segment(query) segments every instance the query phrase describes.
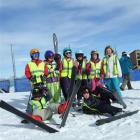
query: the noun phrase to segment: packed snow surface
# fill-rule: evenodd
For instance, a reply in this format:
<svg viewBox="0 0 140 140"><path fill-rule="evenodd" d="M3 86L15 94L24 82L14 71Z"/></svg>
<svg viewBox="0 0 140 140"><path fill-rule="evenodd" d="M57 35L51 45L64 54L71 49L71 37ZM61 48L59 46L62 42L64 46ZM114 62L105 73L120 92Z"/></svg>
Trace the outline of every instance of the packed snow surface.
<svg viewBox="0 0 140 140"><path fill-rule="evenodd" d="M140 140L140 111L136 114L132 116L127 117L101 126L97 126L95 125L95 121L100 118L104 118L104 116L91 115L87 115L79 113L75 113L77 117L73 117L71 113L69 115L66 124L66 126L60 129L56 128L60 131L56 133L49 133L41 129L37 128L34 127L34 125L28 124L22 124L20 123L21 119L17 116L0 108L0 140L76 140L74 139L81 140ZM123 94L123 98L127 105L127 109L124 110L130 111L138 109L140 109L140 81L136 81L138 82L132 82L133 90L126 90L122 92ZM0 93L0 100L3 100L7 102L11 105L19 109L20 110L25 111L28 100L30 93L28 92L20 92L16 93L13 92L9 93ZM54 118L59 124L61 120L58 116L58 115L54 115ZM122 107L120 105L114 104L114 106ZM52 126L55 127L57 126Z"/></svg>

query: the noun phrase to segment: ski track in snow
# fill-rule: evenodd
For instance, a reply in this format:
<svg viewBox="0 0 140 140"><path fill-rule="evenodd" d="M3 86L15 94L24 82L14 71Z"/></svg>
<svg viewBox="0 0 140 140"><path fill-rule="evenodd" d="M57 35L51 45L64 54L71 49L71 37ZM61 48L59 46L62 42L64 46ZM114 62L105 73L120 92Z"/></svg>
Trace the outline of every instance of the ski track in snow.
<svg viewBox="0 0 140 140"><path fill-rule="evenodd" d="M100 126L96 126L95 123L96 120L100 118L96 114L95 116L91 115L80 114L76 113L76 117L72 117L72 114L69 114L66 124L66 126L60 129L60 132L52 134L42 130L43 129L36 128L31 124L22 124L20 123L21 119L15 115L0 108L0 140L46 140L76 140L74 139L83 140L87 140L85 139L92 140L139 140L140 138L140 111L136 114L104 125ZM122 92L123 94L124 101L125 101L127 105L127 109L124 110L133 110L140 109L140 81L136 81L138 82L132 82L133 90L126 90ZM12 93L0 94L0 99L1 99L7 102L13 106L23 111L25 111L27 102L28 102L29 92L24 92L20 93ZM59 115L54 115L54 117L59 124L61 119L57 116ZM121 107L120 105L114 104L116 106ZM99 116L102 118L103 118L103 116Z"/></svg>

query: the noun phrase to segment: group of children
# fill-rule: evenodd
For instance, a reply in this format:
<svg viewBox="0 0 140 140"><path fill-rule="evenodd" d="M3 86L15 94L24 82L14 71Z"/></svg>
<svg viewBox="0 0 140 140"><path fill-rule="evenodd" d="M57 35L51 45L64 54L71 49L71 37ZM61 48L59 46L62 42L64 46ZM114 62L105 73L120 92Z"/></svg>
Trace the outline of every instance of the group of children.
<svg viewBox="0 0 140 140"><path fill-rule="evenodd" d="M39 57L40 53L38 49L32 49L30 53L31 61L26 65L25 70L25 74L27 78L31 81L32 87L32 97L29 103L31 109L28 113L32 114L35 117L44 120L48 119L52 117L53 113L59 113L59 114L63 113L67 106L70 96L68 91L70 87L72 75L72 69L75 68L76 70L76 75L75 80L81 80L81 85L77 94L76 99L76 104L82 107L83 113L91 114L98 113L102 114L107 113L114 115L117 113L122 111L122 109L115 107L110 104L113 102L119 102L117 98L111 93L117 93L120 98L123 98L120 90L119 81L118 77L122 76L120 64L118 58L115 54L111 46L107 46L104 52L105 56L102 61L99 57L99 53L95 50L91 51L91 57L88 63L87 59L86 61L83 51L79 51L75 53L75 61L72 57L72 50L69 48L65 48L63 51L63 59L60 54L54 54L51 50L47 50L44 55L45 59L44 61L40 60ZM123 101L123 108L126 108L126 105ZM102 80L105 83L101 83ZM63 103L61 102L63 97Z"/></svg>

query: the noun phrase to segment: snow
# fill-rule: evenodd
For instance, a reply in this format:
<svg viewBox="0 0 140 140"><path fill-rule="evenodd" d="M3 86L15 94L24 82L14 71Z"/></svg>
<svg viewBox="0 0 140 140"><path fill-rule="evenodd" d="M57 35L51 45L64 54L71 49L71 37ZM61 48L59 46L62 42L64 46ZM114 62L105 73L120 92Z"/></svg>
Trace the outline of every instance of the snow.
<svg viewBox="0 0 140 140"><path fill-rule="evenodd" d="M76 117L72 117L72 113L71 115L70 113L65 127L64 127L58 130L61 132L53 133L49 133L41 129L33 127L33 125L26 124L22 124L20 123L21 119L17 116L0 108L0 140L54 140L76 140L74 139L83 140L87 140L85 139L92 140L139 140L140 138L140 112L132 116L115 121L111 123L105 124L101 126L96 126L95 123L96 120L99 119L99 116L87 115L83 114L76 114ZM136 81L138 82L132 82L132 84L134 88L133 90L126 90L122 92L123 94L124 101L125 101L127 105L127 109L125 110L135 110L140 108L140 81ZM6 101L10 104L19 109L23 111L25 111L28 100L30 93L28 92L21 92L17 93L8 93L0 94L0 99ZM61 122L57 114L53 117L59 122ZM102 119L103 117L104 116L100 116Z"/></svg>

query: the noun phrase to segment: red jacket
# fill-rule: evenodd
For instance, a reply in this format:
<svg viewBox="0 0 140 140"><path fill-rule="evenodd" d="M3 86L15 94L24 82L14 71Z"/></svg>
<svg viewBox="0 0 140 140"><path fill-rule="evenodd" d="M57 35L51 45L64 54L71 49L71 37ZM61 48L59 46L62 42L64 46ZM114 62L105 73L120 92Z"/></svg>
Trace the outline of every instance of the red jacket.
<svg viewBox="0 0 140 140"><path fill-rule="evenodd" d="M25 74L27 79L30 79L32 75L31 74L30 69L28 63L25 68ZM47 76L48 74L48 69L46 65L44 67L44 75ZM41 60L33 60L31 61L36 63L36 65L38 65L43 61Z"/></svg>

